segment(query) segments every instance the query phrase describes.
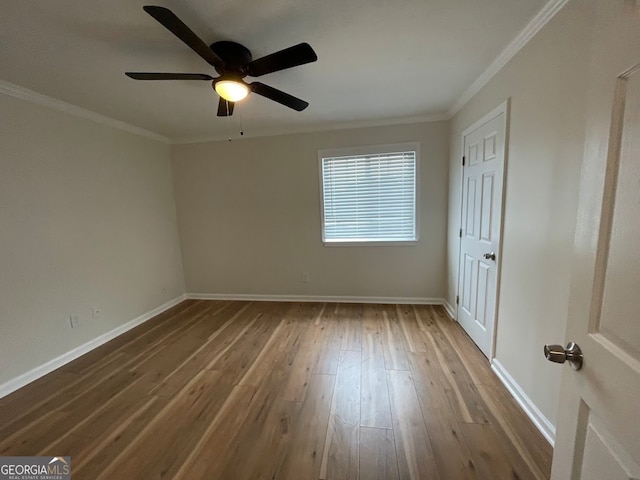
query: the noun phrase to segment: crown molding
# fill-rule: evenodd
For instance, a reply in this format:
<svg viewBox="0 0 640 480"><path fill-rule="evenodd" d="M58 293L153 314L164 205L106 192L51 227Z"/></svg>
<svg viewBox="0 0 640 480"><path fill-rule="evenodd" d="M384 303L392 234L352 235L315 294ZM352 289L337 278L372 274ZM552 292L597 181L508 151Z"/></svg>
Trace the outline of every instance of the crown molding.
<svg viewBox="0 0 640 480"><path fill-rule="evenodd" d="M232 140L238 140L247 138L268 137L295 134L312 133L353 129L422 123L446 121L450 118L447 113L439 113L438 114L395 118L378 119L359 121L318 124L313 124L305 126L294 126L271 129L258 130L249 134L245 134L241 137L231 137ZM211 136L188 137L172 139L171 144L188 144L212 142L230 140L229 135L209 135Z"/></svg>
<svg viewBox="0 0 640 480"><path fill-rule="evenodd" d="M520 32L453 104L447 112L428 115L347 122L316 124L259 130L239 138L251 138L363 128L444 121L449 120L501 70L570 0L550 0L527 24ZM214 135L193 137L169 138L148 130L120 121L72 104L33 91L5 81L0 80L0 94L4 94L96 122L97 123L169 144L181 144L202 143L229 140L229 135Z"/></svg>
<svg viewBox="0 0 640 480"><path fill-rule="evenodd" d="M58 99L53 98L5 81L0 80L0 93L30 102L36 104L95 122L99 124L114 128L145 137L165 143L170 143L170 139L150 131L103 115Z"/></svg>
<svg viewBox="0 0 640 480"><path fill-rule="evenodd" d="M564 7L569 0L550 0L528 23L497 57L452 105L447 114L449 120L500 71L552 18Z"/></svg>

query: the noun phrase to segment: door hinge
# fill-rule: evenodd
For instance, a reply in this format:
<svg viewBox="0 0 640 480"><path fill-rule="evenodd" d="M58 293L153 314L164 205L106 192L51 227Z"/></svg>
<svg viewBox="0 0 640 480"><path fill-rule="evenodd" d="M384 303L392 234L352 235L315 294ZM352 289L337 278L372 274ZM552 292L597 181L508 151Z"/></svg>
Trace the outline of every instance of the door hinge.
<svg viewBox="0 0 640 480"><path fill-rule="evenodd" d="M462 230L460 227L459 232L459 236L461 239L462 235Z"/></svg>
<svg viewBox="0 0 640 480"><path fill-rule="evenodd" d="M456 305L460 304L459 303L459 297L460 296L456 295Z"/></svg>
<svg viewBox="0 0 640 480"><path fill-rule="evenodd" d="M466 159L464 155L462 158L462 165L465 166Z"/></svg>

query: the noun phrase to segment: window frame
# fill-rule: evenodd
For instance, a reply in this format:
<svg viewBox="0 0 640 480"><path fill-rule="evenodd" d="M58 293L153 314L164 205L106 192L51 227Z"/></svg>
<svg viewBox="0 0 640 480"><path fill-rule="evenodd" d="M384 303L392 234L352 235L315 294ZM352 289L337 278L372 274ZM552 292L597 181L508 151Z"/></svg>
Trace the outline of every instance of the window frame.
<svg viewBox="0 0 640 480"><path fill-rule="evenodd" d="M420 142L407 142L402 143L325 149L318 150L318 163L321 229L321 241L325 247L362 246L408 246L415 245L419 242L420 236L419 208L420 204ZM336 157L385 154L387 153L415 151L415 204L414 208L415 216L414 222L415 234L415 239L409 240L356 240L352 241L336 240L327 240L325 236L324 188L323 177L323 158Z"/></svg>

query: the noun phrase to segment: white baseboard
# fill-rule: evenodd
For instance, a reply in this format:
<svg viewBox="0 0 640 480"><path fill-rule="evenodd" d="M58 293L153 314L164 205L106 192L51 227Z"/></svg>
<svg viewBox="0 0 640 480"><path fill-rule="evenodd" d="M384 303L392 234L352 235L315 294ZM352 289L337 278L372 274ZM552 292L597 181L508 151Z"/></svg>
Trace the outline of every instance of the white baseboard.
<svg viewBox="0 0 640 480"><path fill-rule="evenodd" d="M545 416L533 402L498 360L494 358L491 363L492 369L524 411L551 445L554 446L555 440L555 427Z"/></svg>
<svg viewBox="0 0 640 480"><path fill-rule="evenodd" d="M147 321L181 302L187 298L186 293L150 311L145 313L122 325L94 339L27 372L0 385L0 398L4 397L28 384L87 353L92 350L128 331Z"/></svg>
<svg viewBox="0 0 640 480"><path fill-rule="evenodd" d="M246 301L262 301L285 302L314 302L347 303L365 303L388 304L413 304L436 305L444 305L445 301L443 298L413 297L384 297L362 296L314 296L292 295L271 295L249 294L220 294L198 293L188 293L186 298L200 300L223 300Z"/></svg>
<svg viewBox="0 0 640 480"><path fill-rule="evenodd" d="M443 299L443 301L442 305L445 309L447 313L452 320L457 320L456 317L455 310L451 304L445 299Z"/></svg>

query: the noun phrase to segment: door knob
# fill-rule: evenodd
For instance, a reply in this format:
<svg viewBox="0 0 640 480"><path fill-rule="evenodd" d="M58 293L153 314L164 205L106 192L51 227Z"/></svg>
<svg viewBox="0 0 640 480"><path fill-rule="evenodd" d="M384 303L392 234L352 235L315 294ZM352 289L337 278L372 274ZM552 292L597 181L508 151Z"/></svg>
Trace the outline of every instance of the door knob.
<svg viewBox="0 0 640 480"><path fill-rule="evenodd" d="M571 367L575 370L580 370L583 363L583 355L579 346L573 342L568 343L566 348L564 348L560 345L544 345L544 353L547 360L557 363L564 363L568 361Z"/></svg>
<svg viewBox="0 0 640 480"><path fill-rule="evenodd" d="M495 261L496 257L495 253L493 252L489 252L491 253L486 253L483 255L485 259L489 259Z"/></svg>

